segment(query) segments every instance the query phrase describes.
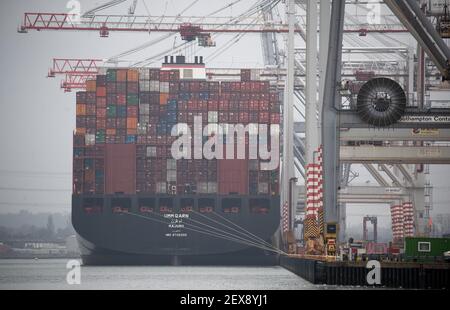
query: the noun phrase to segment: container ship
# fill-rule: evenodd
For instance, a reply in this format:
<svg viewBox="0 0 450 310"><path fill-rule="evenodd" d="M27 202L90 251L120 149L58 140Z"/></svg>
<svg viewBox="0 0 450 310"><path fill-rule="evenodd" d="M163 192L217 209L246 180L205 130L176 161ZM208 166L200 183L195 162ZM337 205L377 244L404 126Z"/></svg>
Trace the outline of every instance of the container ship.
<svg viewBox="0 0 450 310"><path fill-rule="evenodd" d="M86 91L76 93L76 126L73 143L73 175L72 220L79 242L83 263L87 265L132 264L200 264L208 265L231 264L275 264L277 255L269 246L274 240L280 224L279 161L273 170L264 169L260 159L205 159L204 154L199 157L175 159L171 147L178 137L171 132L176 124L185 124L191 129L195 120L200 118L203 124L257 124L278 125L280 121L280 93L268 82L258 76L253 69L240 69L240 75L232 79L215 79L208 75L202 56L188 63L184 56L167 56L160 68L107 68L93 80L86 81ZM250 132L243 140L232 139L236 147L245 144L248 153ZM258 141L270 146L272 136ZM204 143L214 135L201 137ZM223 140L223 146L231 141Z"/></svg>

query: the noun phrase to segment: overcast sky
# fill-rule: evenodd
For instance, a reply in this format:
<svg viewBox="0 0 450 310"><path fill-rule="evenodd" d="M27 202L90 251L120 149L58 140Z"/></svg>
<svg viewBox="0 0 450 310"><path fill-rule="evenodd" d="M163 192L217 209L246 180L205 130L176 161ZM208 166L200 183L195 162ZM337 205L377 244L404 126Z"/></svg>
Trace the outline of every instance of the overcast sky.
<svg viewBox="0 0 450 310"><path fill-rule="evenodd" d="M0 2L0 17L1 51L0 66L2 75L0 89L0 213L22 210L36 211L70 211L72 151L72 135L75 125L75 93L65 94L59 87L60 78L52 79L45 78L53 58L107 58L159 37L163 34L149 34L111 33L109 38L99 38L98 32L37 32L31 31L27 34L18 34L17 30L24 12L67 12L65 0L9 0ZM198 55L204 55L209 67L263 67L263 62L259 35L252 34L246 36L235 45L216 58L212 62L208 62L208 57L214 50L199 50ZM432 169L433 174L432 181L435 188L435 212L447 212L450 199L448 177L450 170L448 166L437 166ZM146 0L147 5L152 15L176 15L192 1L150 1ZM210 1L200 0L183 15L205 15L233 1ZM179 36L175 36L136 55L126 56L127 60L139 60L153 55L181 42ZM365 207L363 212L357 205L348 212L377 214L389 212L386 206ZM255 1L243 0L241 5L226 10L224 14L228 16L236 14L251 6ZM83 11L103 1L81 1ZM232 35L222 35L217 38L217 48L230 39ZM376 185L364 172L358 183L365 184L368 180ZM140 0L137 11L138 14L147 14ZM121 14L126 12L128 5L121 5L116 12Z"/></svg>

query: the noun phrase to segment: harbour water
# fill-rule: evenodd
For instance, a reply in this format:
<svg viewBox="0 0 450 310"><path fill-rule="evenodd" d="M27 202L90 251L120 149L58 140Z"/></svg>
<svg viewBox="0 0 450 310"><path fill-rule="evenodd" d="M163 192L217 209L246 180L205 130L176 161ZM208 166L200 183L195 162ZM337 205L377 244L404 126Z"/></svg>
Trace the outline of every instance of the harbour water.
<svg viewBox="0 0 450 310"><path fill-rule="evenodd" d="M61 259L44 259L36 260L6 259L0 261L0 289L60 289L64 290L83 289L143 289L166 290L284 290L323 289L323 286L316 286L281 267L250 267L246 266L238 267L200 267L146 266L81 266L80 271L81 284L68 285L66 278L69 271L65 266L69 260Z"/></svg>

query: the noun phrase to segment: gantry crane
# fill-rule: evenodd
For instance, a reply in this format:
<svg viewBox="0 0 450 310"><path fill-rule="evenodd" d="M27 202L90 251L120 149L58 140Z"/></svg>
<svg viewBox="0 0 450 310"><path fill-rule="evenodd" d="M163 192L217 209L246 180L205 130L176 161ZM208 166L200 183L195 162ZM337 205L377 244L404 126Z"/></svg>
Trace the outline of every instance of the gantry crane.
<svg viewBox="0 0 450 310"><path fill-rule="evenodd" d="M373 226L373 239L371 240L370 241L377 242L377 217L375 216L365 216L363 219L363 240L365 241L369 241L367 224L367 222L370 222Z"/></svg>

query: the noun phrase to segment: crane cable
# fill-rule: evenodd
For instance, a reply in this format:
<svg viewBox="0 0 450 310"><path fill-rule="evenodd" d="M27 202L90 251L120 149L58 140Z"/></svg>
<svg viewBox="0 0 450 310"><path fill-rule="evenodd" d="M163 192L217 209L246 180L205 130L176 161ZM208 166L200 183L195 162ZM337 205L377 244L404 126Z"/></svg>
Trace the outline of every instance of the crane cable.
<svg viewBox="0 0 450 310"><path fill-rule="evenodd" d="M161 56L166 54L171 51L172 51L176 52L180 50L187 44L194 44L194 42L186 42L184 43L179 45L174 48L176 49L169 49L163 52L143 60L132 65L132 67L136 67L143 66L147 65L153 62L154 59ZM216 29L226 26L232 23L232 22L236 23L240 20L242 20L244 15L247 15L247 12L253 14L252 9L253 11L254 7L258 7L261 2L264 2L264 7L268 6L274 0L261 0L246 12L236 17L231 19L226 23L217 27ZM221 34L217 35L218 36Z"/></svg>
<svg viewBox="0 0 450 310"><path fill-rule="evenodd" d="M158 43L171 37L176 35L176 33L170 33L160 37L157 39L143 44L130 50L123 52L120 54L111 57L105 62L109 62L113 60L117 60L119 58L138 52L142 50ZM219 9L208 14L208 16L212 16L220 12L237 3L243 1L241 0L235 0L234 2L227 5ZM146 9L148 14L150 15L150 13L144 1L144 5ZM176 47L175 46L171 49L175 49ZM195 21L199 21L202 19L199 19ZM162 21L162 19L160 23L161 25ZM166 51L164 54L167 53ZM179 15L182 13L178 14ZM139 62L140 63L143 61Z"/></svg>

